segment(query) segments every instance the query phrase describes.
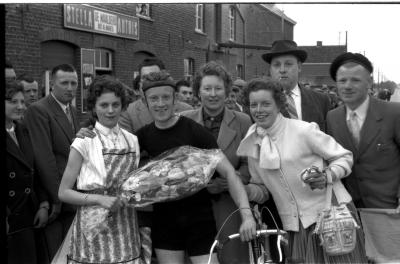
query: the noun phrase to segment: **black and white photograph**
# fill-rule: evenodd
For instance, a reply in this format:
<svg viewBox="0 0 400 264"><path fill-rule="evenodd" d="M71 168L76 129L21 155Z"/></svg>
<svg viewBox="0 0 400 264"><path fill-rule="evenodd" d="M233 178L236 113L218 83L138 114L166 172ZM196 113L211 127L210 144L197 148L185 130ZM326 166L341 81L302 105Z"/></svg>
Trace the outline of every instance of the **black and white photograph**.
<svg viewBox="0 0 400 264"><path fill-rule="evenodd" d="M11 264L182 264L347 263L400 263L400 1L288 1L271 2L187 1L114 2L97 1L79 2L2 2L4 43L5 173L5 260Z"/></svg>

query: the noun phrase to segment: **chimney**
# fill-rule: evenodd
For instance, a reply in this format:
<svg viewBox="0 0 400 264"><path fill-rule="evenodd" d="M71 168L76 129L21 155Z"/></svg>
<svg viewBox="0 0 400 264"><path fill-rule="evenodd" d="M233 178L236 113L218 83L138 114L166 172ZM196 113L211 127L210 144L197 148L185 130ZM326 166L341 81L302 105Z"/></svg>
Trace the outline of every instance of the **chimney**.
<svg viewBox="0 0 400 264"><path fill-rule="evenodd" d="M317 41L317 46L320 47L322 46L322 41Z"/></svg>

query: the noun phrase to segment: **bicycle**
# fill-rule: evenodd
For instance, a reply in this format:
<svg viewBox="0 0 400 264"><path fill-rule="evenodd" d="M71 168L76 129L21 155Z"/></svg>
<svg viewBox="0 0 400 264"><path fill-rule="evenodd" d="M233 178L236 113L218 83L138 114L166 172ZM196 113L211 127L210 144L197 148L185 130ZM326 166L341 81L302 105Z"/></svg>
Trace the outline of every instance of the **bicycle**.
<svg viewBox="0 0 400 264"><path fill-rule="evenodd" d="M280 230L276 223L274 218L268 208L264 206L261 210L261 214L258 210L258 205L255 206L255 208L246 208L252 210L254 216L256 220L257 224L256 238L248 243L252 244L250 248L249 260L250 264L255 264L274 263L271 257L269 246L270 245L269 240L269 235L278 235L277 243L277 247L279 252L279 263L283 261L281 246L281 242L287 244L288 243L286 238L287 232L283 230ZM244 208L239 208L230 214L226 219L217 234L215 240L210 249L208 264L212 263L211 262L211 256L215 249L216 248L222 250L223 246L231 240L241 238L239 233L232 234L227 237L221 242L219 238L221 231L226 223L231 217L232 215L236 213L241 209L246 209ZM262 222L261 217L262 213L264 209L268 210L275 224L276 229L268 229L266 224Z"/></svg>

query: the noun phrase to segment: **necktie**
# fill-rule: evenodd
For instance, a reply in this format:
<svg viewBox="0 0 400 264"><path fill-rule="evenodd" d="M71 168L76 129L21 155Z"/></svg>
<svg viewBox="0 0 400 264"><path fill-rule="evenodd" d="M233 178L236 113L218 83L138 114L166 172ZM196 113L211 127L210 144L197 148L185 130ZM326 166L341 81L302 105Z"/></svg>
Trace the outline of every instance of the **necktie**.
<svg viewBox="0 0 400 264"><path fill-rule="evenodd" d="M70 110L70 106L67 106L65 112L67 116L69 122L71 126L73 132L75 133L75 129L73 120L72 115Z"/></svg>
<svg viewBox="0 0 400 264"><path fill-rule="evenodd" d="M350 117L348 121L348 126L353 138L355 144L358 146L360 139L360 132L361 128L357 118L357 116L356 112L352 111L350 114Z"/></svg>
<svg viewBox="0 0 400 264"><path fill-rule="evenodd" d="M292 119L298 119L298 115L296 109L295 103L293 97L292 98L292 93L291 91L287 91L286 93L287 103L287 107L289 114Z"/></svg>
<svg viewBox="0 0 400 264"><path fill-rule="evenodd" d="M17 145L19 147L18 141L16 136L14 127L13 125L10 129L6 129L9 134L14 141Z"/></svg>

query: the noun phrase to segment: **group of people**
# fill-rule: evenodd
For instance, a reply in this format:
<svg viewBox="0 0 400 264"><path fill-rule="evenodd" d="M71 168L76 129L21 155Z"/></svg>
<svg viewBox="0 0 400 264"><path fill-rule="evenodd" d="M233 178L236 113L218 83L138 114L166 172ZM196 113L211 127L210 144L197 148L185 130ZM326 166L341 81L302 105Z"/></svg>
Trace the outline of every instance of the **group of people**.
<svg viewBox="0 0 400 264"><path fill-rule="evenodd" d="M188 83L174 81L157 58L146 59L139 65L137 82L140 98L130 104L123 84L113 76L97 76L89 87L88 108L94 122L83 127L78 123L76 110L71 103L78 85L77 73L74 67L66 64L55 67L51 73L51 93L26 108L22 82L12 81L6 83L6 110L8 193L7 207L8 263L43 263L43 247L51 261L69 232L68 263L150 263L149 255L154 251L157 263L207 263L209 251L218 231L221 238L239 231L242 240L229 242L219 253L211 255L211 263L249 263L249 248L245 242L254 239L257 225L250 206L250 202L271 204L276 217L288 234L288 246L284 252L287 263L367 263L362 227L357 230L357 245L351 253L333 257L326 254L314 229L320 212L324 209L328 186L332 186L334 191L333 203L344 203L361 227L356 208L393 208L400 214L400 104L378 100L367 95L372 83L373 65L364 55L349 52L339 55L331 64L330 71L343 104L332 111L328 95L303 88L299 81L302 63L307 59L307 53L290 40L278 40L273 43L271 50L261 57L269 64L269 78L251 79L244 90L242 80L233 82L229 72L219 63L210 60L199 69L189 90ZM127 173L167 150L185 145L206 149L220 148L224 155L207 187L193 195L176 201L157 203L147 210L137 210L127 205L127 201L118 196L118 186ZM85 217L93 208L106 208L112 212L103 224L104 228L93 240L85 236ZM181 100L184 94L198 96L200 104L194 108ZM313 166L320 169L305 180L300 177L303 171ZM248 103L228 102L229 98L239 98ZM150 238L144 236L143 228L151 229ZM24 245L26 254L20 254L20 245ZM225 222L236 209L238 213Z"/></svg>

